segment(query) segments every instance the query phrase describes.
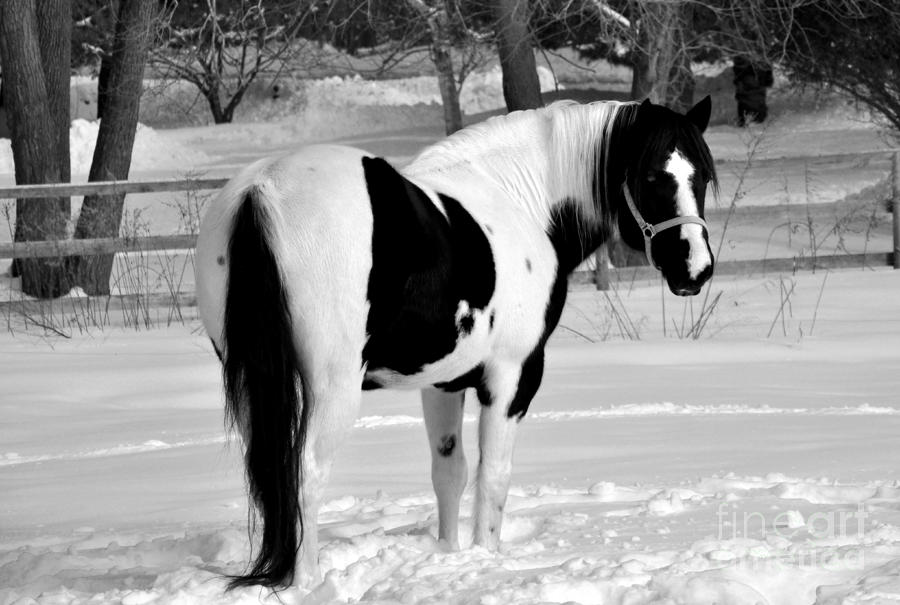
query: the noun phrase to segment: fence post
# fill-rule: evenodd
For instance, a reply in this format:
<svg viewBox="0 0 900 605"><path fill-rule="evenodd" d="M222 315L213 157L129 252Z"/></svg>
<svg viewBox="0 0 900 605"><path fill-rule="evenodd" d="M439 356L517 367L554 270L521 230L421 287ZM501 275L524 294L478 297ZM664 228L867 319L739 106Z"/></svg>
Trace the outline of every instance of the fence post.
<svg viewBox="0 0 900 605"><path fill-rule="evenodd" d="M608 290L610 286L610 273L609 269L610 263L607 244L603 243L596 251L594 257L595 262L594 277L594 282L597 290Z"/></svg>
<svg viewBox="0 0 900 605"><path fill-rule="evenodd" d="M893 238L893 265L894 269L900 269L900 151L896 151L893 156L892 179L892 216Z"/></svg>

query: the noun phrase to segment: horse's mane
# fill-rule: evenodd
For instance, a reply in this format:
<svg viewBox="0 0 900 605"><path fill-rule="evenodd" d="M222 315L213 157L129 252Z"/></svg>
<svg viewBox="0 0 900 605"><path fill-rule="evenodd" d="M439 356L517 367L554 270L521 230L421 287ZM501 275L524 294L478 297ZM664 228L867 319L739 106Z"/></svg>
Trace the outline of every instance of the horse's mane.
<svg viewBox="0 0 900 605"><path fill-rule="evenodd" d="M553 112L553 126L551 142L551 173L557 181L550 184L554 192L578 204L580 218L595 225L610 220L611 215L609 183L607 172L613 134L620 127L629 124L636 114L637 104L612 101L598 102L582 105L570 101L555 103L547 108Z"/></svg>
<svg viewBox="0 0 900 605"><path fill-rule="evenodd" d="M477 168L497 174L521 173L520 159L496 151L507 143L511 148L525 137L539 137L547 141L548 174L529 175L534 179L544 180L550 198L533 209L549 220L554 205L564 200L577 202L583 219L594 222L604 220L594 201L599 192L605 200L605 192L595 191L606 179L597 179L597 169L606 167L606 151L617 119L632 120L635 111L622 112L623 107L636 108L635 103L599 102L584 105L571 101L559 101L543 108L520 111L492 118L459 131L422 151L408 166L412 174L447 171L463 165L475 167L473 160L478 159Z"/></svg>
<svg viewBox="0 0 900 605"><path fill-rule="evenodd" d="M532 128L537 120L545 113L547 108L529 109L491 117L481 122L470 125L425 148L411 161L410 166L415 166L415 172L442 171L460 164L467 164L481 153L489 152L496 147L498 138L505 139L525 128Z"/></svg>

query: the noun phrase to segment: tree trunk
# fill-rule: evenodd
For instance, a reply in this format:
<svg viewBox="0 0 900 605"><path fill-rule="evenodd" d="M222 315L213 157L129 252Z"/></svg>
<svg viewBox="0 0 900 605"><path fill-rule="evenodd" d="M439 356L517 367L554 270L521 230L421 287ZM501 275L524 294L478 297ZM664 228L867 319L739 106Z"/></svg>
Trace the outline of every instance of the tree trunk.
<svg viewBox="0 0 900 605"><path fill-rule="evenodd" d="M201 89L202 94L206 97L215 124L230 123L231 121L231 116L227 115L225 109L222 105L219 95L219 85L215 84L206 89Z"/></svg>
<svg viewBox="0 0 900 605"><path fill-rule="evenodd" d="M53 155L60 169L60 179L64 182L70 181L70 151L69 140L71 121L71 40L72 12L70 0L38 0L36 4L36 15L38 20L39 38L45 83L52 123L53 147L49 152Z"/></svg>
<svg viewBox="0 0 900 605"><path fill-rule="evenodd" d="M109 85L109 77L112 64L111 55L108 49L102 53L100 67L98 76L97 105L97 119L102 120L104 116L110 90Z"/></svg>
<svg viewBox="0 0 900 605"><path fill-rule="evenodd" d="M680 113L685 113L694 105L695 81L691 68L690 56L686 53L682 53L670 78L671 93L669 97L668 107Z"/></svg>
<svg viewBox="0 0 900 605"><path fill-rule="evenodd" d="M235 112L242 99L249 87L255 79L256 73L252 73L245 82L238 87L225 107L222 114L223 118L223 121L217 123L231 123L233 120Z"/></svg>
<svg viewBox="0 0 900 605"><path fill-rule="evenodd" d="M634 100L650 99L655 103L665 105L677 111L684 112L693 105L694 80L691 70L691 58L688 47L692 6L685 3L648 2L639 6L638 29L632 54L633 74L631 96Z"/></svg>
<svg viewBox="0 0 900 605"><path fill-rule="evenodd" d="M110 55L109 84L105 106L89 176L89 181L124 180L128 177L137 122L144 70L150 39L150 27L156 3L151 0L121 2ZM74 236L79 239L118 236L124 205L124 194L116 195L93 195L85 197ZM73 258L74 277L88 294L110 294L109 284L114 254Z"/></svg>
<svg viewBox="0 0 900 605"><path fill-rule="evenodd" d="M655 74L650 70L650 57L647 48L649 41L645 28L639 26L640 28L637 34L638 38L638 42L632 50L631 54L632 60L631 59L633 73L631 89L631 99L639 101L649 98L652 91L655 78Z"/></svg>
<svg viewBox="0 0 900 605"><path fill-rule="evenodd" d="M446 134L449 135L463 128L459 92L457 88L450 54L448 49L441 49L434 47L434 61L438 75L438 80L442 101Z"/></svg>
<svg viewBox="0 0 900 605"><path fill-rule="evenodd" d="M677 53L675 46L675 31L677 27L674 20L677 9L674 5L651 3L646 6L648 16L647 20L648 25L650 64L649 68L652 72L653 86L649 96L652 102L667 106L670 92L670 80L674 59Z"/></svg>
<svg viewBox="0 0 900 605"><path fill-rule="evenodd" d="M508 111L537 108L543 105L530 34L528 28L527 13L528 9L527 0L495 0L496 33L498 42L498 51L502 72L503 92Z"/></svg>
<svg viewBox="0 0 900 605"><path fill-rule="evenodd" d="M669 90L667 96L667 105L672 109L681 113L686 113L693 105L695 82L691 66L691 54L689 49L693 16L693 4L686 3L673 7L673 22L677 24L673 29L673 45L674 55L672 59L669 78Z"/></svg>
<svg viewBox="0 0 900 605"><path fill-rule="evenodd" d="M412 7L427 24L431 41L431 57L436 69L444 116L446 135L452 134L462 128L462 118L459 100L459 91L457 87L452 60L452 43L450 27L449 8L453 0L438 0L435 6L429 5L423 0L405 0Z"/></svg>
<svg viewBox="0 0 900 605"><path fill-rule="evenodd" d="M456 85L451 53L452 45L450 34L450 25L446 7L435 12L429 20L429 25L432 38L432 47L433 61L436 67L443 108L446 135L450 135L462 128L462 117L459 98L459 91Z"/></svg>
<svg viewBox="0 0 900 605"><path fill-rule="evenodd" d="M115 28L116 21L119 13L119 4L118 0L108 0L108 4L100 11L105 17L102 22L105 26L105 31L103 35L102 50L100 60L100 67L98 77L97 110L97 119L102 120L109 93L109 77L112 64L111 57L112 46L114 38Z"/></svg>
<svg viewBox="0 0 900 605"><path fill-rule="evenodd" d="M54 183L69 180L69 73L71 9L68 0L4 0L0 5L0 52L4 81L4 103L8 110L17 184ZM70 213L69 198L42 198L30 200L17 200L15 241L22 241L66 239ZM22 278L22 291L26 294L42 298L56 297L67 292L69 288L64 259L18 259L18 271Z"/></svg>

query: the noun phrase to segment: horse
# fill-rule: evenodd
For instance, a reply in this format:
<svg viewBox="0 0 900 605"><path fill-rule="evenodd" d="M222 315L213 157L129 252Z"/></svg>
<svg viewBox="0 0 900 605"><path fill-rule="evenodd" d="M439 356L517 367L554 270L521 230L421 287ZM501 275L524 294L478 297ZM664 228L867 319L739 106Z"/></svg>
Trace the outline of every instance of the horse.
<svg viewBox="0 0 900 605"><path fill-rule="evenodd" d="M561 317L570 273L595 249L617 234L660 270L674 295L696 295L713 273L714 260L703 215L707 186L717 183L713 159L703 137L712 107L708 96L683 115L649 102L561 103L493 118L462 130L425 149L402 170L362 150L336 145L310 145L284 156L259 160L237 174L222 190L202 220L196 251L197 298L201 319L222 365L227 417L241 438L254 529L261 520L258 551L244 574L231 577L229 587L313 585L321 581L316 528L319 501L337 449L356 420L363 389L420 389L438 511L438 539L450 549L459 549L459 504L468 479L461 438L465 392L475 390L480 406L473 544L498 549L516 431L542 381L545 344Z"/></svg>

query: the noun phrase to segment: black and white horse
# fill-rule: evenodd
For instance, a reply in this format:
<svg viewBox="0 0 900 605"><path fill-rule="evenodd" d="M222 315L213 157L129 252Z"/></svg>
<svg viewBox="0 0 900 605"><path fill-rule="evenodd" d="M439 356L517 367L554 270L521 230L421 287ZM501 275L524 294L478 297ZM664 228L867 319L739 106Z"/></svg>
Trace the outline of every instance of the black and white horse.
<svg viewBox="0 0 900 605"><path fill-rule="evenodd" d="M652 103L557 103L547 108L513 113L467 128L426 149L401 171L359 149L327 145L306 147L291 155L257 161L232 179L206 213L197 245L197 289L201 317L223 364L228 413L242 435L250 494L262 524L259 550L249 572L233 580L232 585L308 585L319 580L316 510L336 451L356 419L363 389L388 388L421 389L439 516L439 539L458 548L459 502L468 478L460 435L465 391L474 388L480 401L479 458L475 484L474 543L496 550L510 478L515 433L542 380L545 345L562 312L569 274L616 230L631 247L644 250L677 295L695 295L714 271L703 214L706 185L715 179L713 160L702 136L711 114L708 96L684 116Z"/></svg>

